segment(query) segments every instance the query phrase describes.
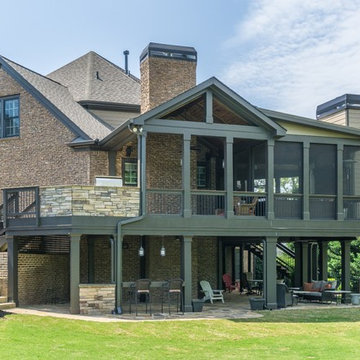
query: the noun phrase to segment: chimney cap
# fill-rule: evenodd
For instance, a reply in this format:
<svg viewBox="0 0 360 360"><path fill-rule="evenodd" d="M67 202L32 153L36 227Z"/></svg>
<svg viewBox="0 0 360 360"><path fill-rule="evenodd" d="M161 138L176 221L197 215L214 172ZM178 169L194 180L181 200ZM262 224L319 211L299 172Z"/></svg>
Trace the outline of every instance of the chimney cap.
<svg viewBox="0 0 360 360"><path fill-rule="evenodd" d="M164 44L150 42L148 46L143 50L140 56L140 63L147 57L156 57L167 58L177 60L182 60L196 62L197 60L197 53L194 47L183 46Z"/></svg>

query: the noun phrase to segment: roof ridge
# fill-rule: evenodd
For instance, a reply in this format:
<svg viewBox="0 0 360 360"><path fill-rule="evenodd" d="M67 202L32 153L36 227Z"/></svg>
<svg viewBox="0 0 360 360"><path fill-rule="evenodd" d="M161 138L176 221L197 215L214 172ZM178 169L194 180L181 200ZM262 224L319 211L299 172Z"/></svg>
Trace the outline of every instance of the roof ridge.
<svg viewBox="0 0 360 360"><path fill-rule="evenodd" d="M18 63L10 59L0 55L0 58L4 59L6 61L16 65L30 72L47 80L52 82L65 88L67 88L66 86L50 78L45 75L39 73L33 70Z"/></svg>

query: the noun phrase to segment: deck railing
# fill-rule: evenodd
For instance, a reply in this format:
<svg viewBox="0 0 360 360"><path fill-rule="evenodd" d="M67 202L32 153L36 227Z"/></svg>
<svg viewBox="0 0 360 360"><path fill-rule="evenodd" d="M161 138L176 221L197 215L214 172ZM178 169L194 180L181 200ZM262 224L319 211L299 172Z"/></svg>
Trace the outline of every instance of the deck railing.
<svg viewBox="0 0 360 360"><path fill-rule="evenodd" d="M191 199L192 215L223 215L225 210L225 197L226 191L208 190L192 190L191 193Z"/></svg>
<svg viewBox="0 0 360 360"><path fill-rule="evenodd" d="M234 192L233 204L234 206L234 216L266 216L266 211L267 195L266 193L250 192Z"/></svg>
<svg viewBox="0 0 360 360"><path fill-rule="evenodd" d="M300 194L274 194L274 209L276 218L285 218L302 219L302 202L303 196Z"/></svg>
<svg viewBox="0 0 360 360"><path fill-rule="evenodd" d="M360 220L360 197L358 196L344 196L343 202L344 212L344 219L347 220Z"/></svg>
<svg viewBox="0 0 360 360"><path fill-rule="evenodd" d="M336 215L336 195L313 195L315 194L309 196L310 214L310 219L317 219L321 220L328 219L335 219Z"/></svg>

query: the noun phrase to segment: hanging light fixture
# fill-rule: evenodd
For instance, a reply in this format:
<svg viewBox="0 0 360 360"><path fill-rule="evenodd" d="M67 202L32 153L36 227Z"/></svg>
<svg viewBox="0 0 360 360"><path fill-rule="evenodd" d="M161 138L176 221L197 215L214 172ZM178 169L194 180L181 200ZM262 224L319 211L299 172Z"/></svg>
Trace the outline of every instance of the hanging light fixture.
<svg viewBox="0 0 360 360"><path fill-rule="evenodd" d="M160 250L160 254L163 258L166 254L166 251L164 245L164 235L162 238L162 246Z"/></svg>
<svg viewBox="0 0 360 360"><path fill-rule="evenodd" d="M139 249L138 253L140 257L143 257L145 253L142 242L142 238L141 241L141 245Z"/></svg>

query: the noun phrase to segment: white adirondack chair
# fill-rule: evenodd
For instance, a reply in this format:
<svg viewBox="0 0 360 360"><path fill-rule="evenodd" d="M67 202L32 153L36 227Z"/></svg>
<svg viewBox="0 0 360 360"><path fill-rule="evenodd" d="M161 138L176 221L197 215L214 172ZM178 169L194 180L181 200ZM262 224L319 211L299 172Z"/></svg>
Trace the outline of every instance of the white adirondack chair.
<svg viewBox="0 0 360 360"><path fill-rule="evenodd" d="M224 303L223 290L213 290L211 286L208 281L202 280L201 282L200 280L200 285L205 295L205 301L210 300L210 301L213 305L213 300L221 300L223 304Z"/></svg>

